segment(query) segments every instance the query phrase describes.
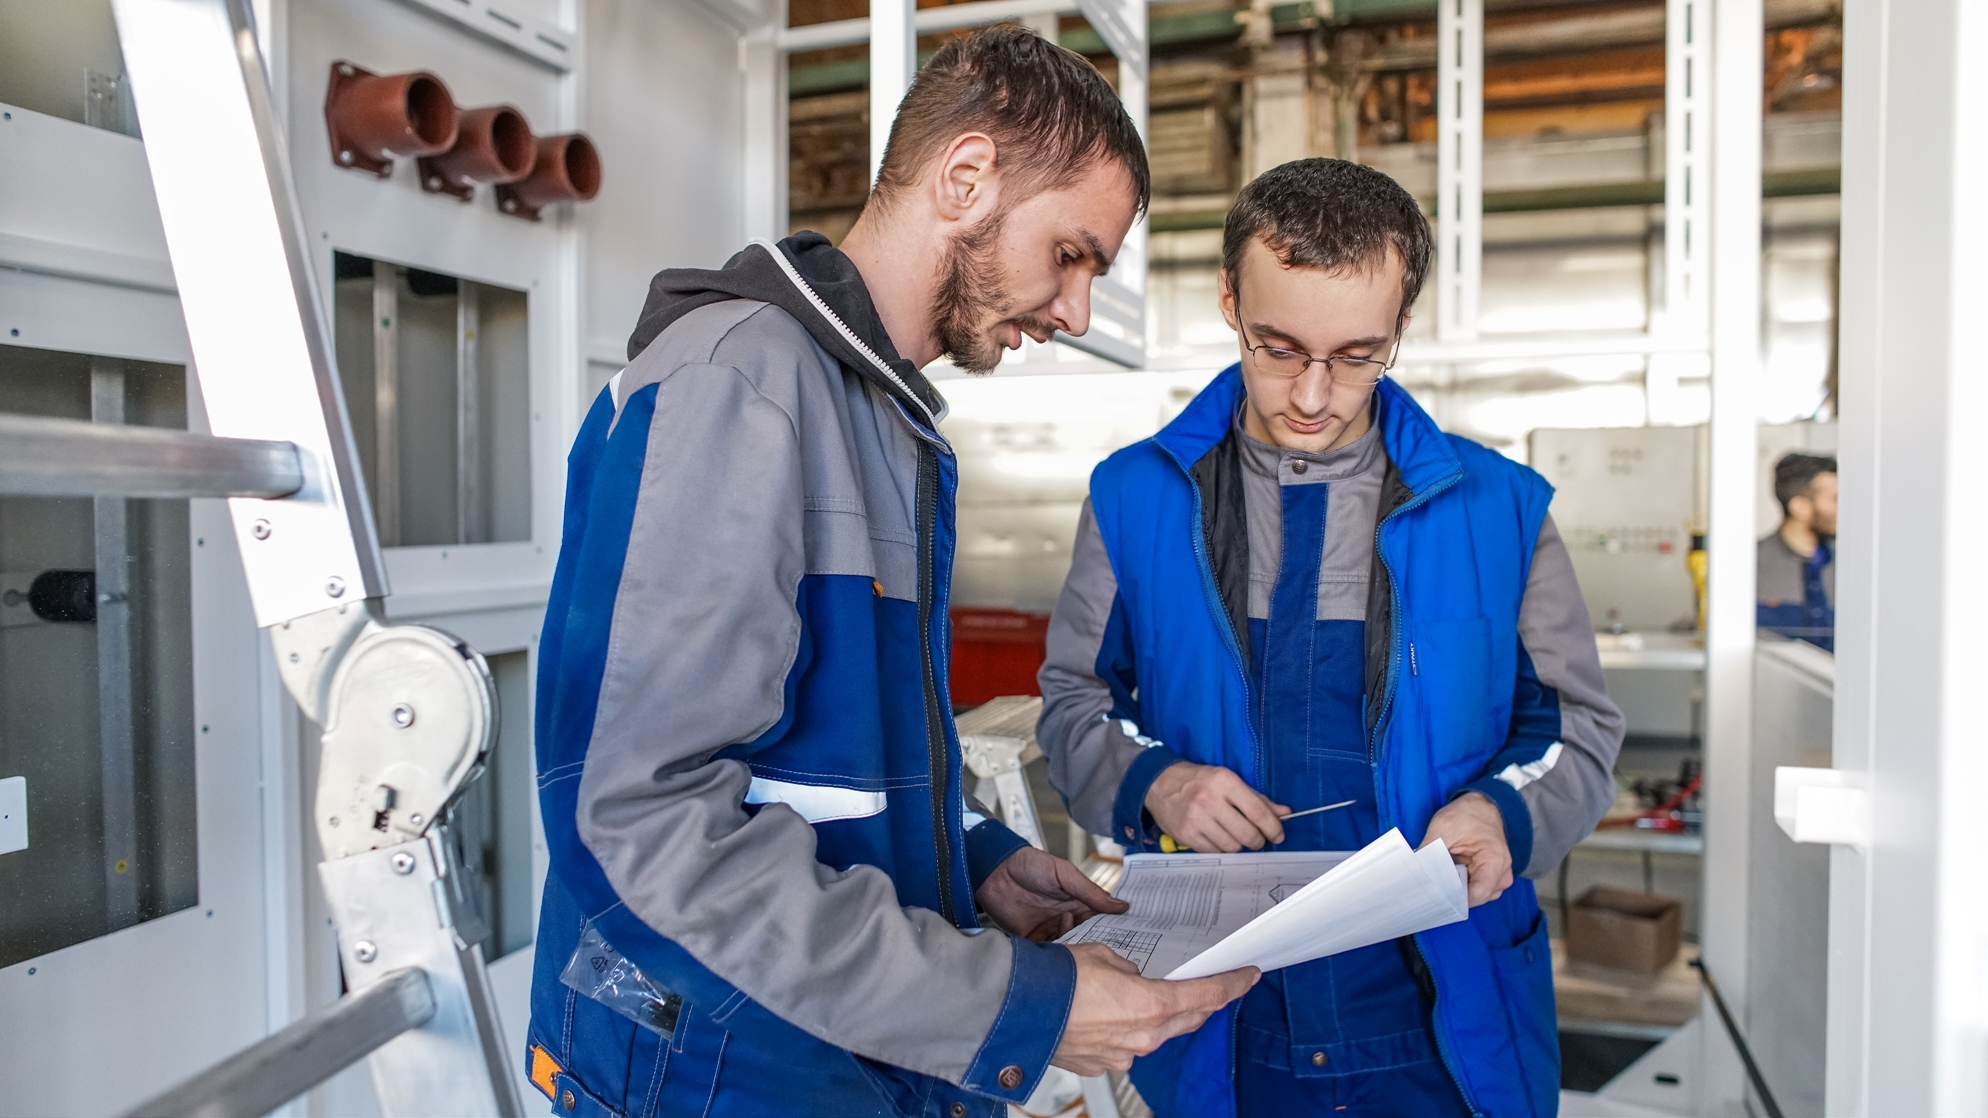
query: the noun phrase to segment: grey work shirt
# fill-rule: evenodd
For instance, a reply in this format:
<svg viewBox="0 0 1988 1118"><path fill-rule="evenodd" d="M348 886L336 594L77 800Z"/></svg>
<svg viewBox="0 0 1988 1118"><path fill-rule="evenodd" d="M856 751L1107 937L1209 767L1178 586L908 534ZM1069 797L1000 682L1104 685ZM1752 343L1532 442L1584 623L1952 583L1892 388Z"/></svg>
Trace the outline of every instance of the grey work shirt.
<svg viewBox="0 0 1988 1118"><path fill-rule="evenodd" d="M1553 871L1573 845L1590 832L1616 800L1613 767L1627 727L1620 711L1608 696L1591 623L1567 549L1550 516L1542 522L1521 606L1517 634L1540 682L1558 693L1562 724L1559 746L1535 763L1494 775L1517 788L1530 813L1534 840L1530 862L1514 870L1534 878ZM1037 730L1053 784L1068 802L1072 817L1094 834L1112 834L1112 811L1123 777L1141 750L1157 743L1126 722L1110 718L1113 702L1109 687L1097 673L1097 658L1117 593L1117 581L1088 500L1081 511L1071 570L1049 625L1046 661L1038 677L1045 705ZM1379 503L1388 463L1377 427L1336 451L1315 455L1261 443L1240 430L1250 561L1249 616L1265 619L1281 553L1281 486L1322 481L1334 483L1334 515L1328 518L1321 564L1318 618L1365 621ZM1197 601L1182 608L1207 608Z"/></svg>
<svg viewBox="0 0 1988 1118"><path fill-rule="evenodd" d="M1787 543L1778 529L1758 542L1756 600L1765 605L1802 605L1806 601L1804 572L1808 559L1797 552ZM1833 607L1835 599L1834 580L1834 565L1833 560L1823 567L1822 578L1829 605Z"/></svg>

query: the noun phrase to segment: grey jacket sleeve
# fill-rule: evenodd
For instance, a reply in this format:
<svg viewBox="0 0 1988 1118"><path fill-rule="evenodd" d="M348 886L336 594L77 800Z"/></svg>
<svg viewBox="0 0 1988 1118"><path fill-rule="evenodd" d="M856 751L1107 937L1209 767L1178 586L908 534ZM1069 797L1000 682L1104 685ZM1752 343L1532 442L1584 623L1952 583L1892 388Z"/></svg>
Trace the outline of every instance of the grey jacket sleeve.
<svg viewBox="0 0 1988 1118"><path fill-rule="evenodd" d="M1555 869L1573 845L1589 834L1615 801L1614 765L1625 734L1625 719L1608 695L1591 622L1567 548L1549 515L1541 529L1520 610L1519 637L1541 684L1557 692L1561 723L1559 740L1539 761L1502 772L1497 778L1516 787L1528 810L1534 836L1528 864L1519 868L1528 877L1539 877Z"/></svg>
<svg viewBox="0 0 1988 1118"><path fill-rule="evenodd" d="M934 911L900 906L892 881L874 866L839 869L817 862L814 828L789 805L775 803L749 816L742 806L752 775L744 763L712 756L727 744L752 740L777 722L802 630L795 594L804 570L803 485L796 382L823 372L806 366L811 346L798 324L786 321L791 335L707 362L659 370L667 344L652 345L627 375L660 383L613 618L595 723L578 795L578 832L629 909L753 1000L818 1038L881 1061L960 1083L1003 1009L1016 949L1004 934L964 935Z"/></svg>
<svg viewBox="0 0 1988 1118"><path fill-rule="evenodd" d="M1085 500L1080 518L1071 567L1047 631L1045 662L1037 677L1044 704L1037 728L1038 743L1048 761L1051 783L1067 801L1071 817L1093 834L1127 840L1113 824L1125 825L1114 807L1136 814L1138 804L1117 804L1129 771L1153 748L1164 749L1127 720L1112 718L1113 696L1107 683L1097 674L1097 663L1118 587L1090 502ZM1135 791L1143 804L1144 787Z"/></svg>

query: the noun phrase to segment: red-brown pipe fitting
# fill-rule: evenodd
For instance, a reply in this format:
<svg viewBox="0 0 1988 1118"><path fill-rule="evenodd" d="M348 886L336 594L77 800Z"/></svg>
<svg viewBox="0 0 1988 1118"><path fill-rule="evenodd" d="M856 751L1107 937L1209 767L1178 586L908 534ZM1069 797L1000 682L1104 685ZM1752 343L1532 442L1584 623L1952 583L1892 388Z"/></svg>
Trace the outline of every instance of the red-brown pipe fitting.
<svg viewBox="0 0 1988 1118"><path fill-rule="evenodd" d="M523 115L512 106L495 106L462 111L456 142L446 153L418 160L420 182L424 191L448 194L466 202L471 199L475 183L501 184L516 181L530 174L535 164L537 143Z"/></svg>
<svg viewBox="0 0 1988 1118"><path fill-rule="evenodd" d="M448 151L457 140L459 113L444 83L433 73L418 71L386 76L376 75L348 62L334 62L324 105L333 161L339 166L369 171L382 177L390 176L393 156L426 156Z"/></svg>
<svg viewBox="0 0 1988 1118"><path fill-rule="evenodd" d="M496 192L499 208L504 213L538 222L543 207L557 202L590 200L597 194L601 183L601 164L596 148L584 134L575 133L539 138L533 172L518 182L499 185Z"/></svg>

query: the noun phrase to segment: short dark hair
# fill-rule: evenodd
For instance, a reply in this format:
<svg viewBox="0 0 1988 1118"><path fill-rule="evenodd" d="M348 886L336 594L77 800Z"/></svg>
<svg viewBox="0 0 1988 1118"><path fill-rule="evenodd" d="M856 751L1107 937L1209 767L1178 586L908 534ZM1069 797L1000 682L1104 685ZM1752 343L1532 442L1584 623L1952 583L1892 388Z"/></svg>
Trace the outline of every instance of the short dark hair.
<svg viewBox="0 0 1988 1118"><path fill-rule="evenodd" d="M950 142L966 132L983 132L995 142L998 165L1021 186L1019 197L1067 186L1100 162L1117 161L1131 176L1140 212L1150 198L1150 172L1143 142L1112 86L1089 60L1015 24L1002 24L948 41L914 79L893 121L873 196L885 201L913 185L926 166Z"/></svg>
<svg viewBox="0 0 1988 1118"><path fill-rule="evenodd" d="M1790 503L1795 497L1809 496L1816 478L1823 473L1834 474L1838 472L1836 458L1832 456L1816 455L1799 452L1792 452L1779 459L1774 468L1774 493L1782 508L1785 516L1790 514Z"/></svg>
<svg viewBox="0 0 1988 1118"><path fill-rule="evenodd" d="M1224 228L1222 266L1233 284L1248 244L1260 236L1285 266L1364 271L1383 266L1391 249L1404 265L1402 313L1406 313L1417 297L1428 272L1432 250L1428 224L1416 200L1399 183L1380 171L1342 159L1309 158L1288 162L1264 172L1244 187L1230 210Z"/></svg>

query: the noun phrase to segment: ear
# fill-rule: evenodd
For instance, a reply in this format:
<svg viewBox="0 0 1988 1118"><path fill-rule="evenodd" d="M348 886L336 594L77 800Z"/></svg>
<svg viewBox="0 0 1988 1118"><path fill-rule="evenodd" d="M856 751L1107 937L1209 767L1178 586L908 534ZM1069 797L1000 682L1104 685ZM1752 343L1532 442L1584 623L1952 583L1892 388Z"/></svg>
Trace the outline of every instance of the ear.
<svg viewBox="0 0 1988 1118"><path fill-rule="evenodd" d="M999 184L996 145L985 133L971 132L960 135L946 148L935 162L935 171L931 184L938 213L949 221L971 221L993 211L998 204Z"/></svg>
<svg viewBox="0 0 1988 1118"><path fill-rule="evenodd" d="M1788 502L1788 518L1805 526L1809 525L1813 522L1815 513L1813 499L1808 494L1801 494L1790 498Z"/></svg>
<svg viewBox="0 0 1988 1118"><path fill-rule="evenodd" d="M1232 330L1239 330L1239 321L1237 315L1237 294L1235 280L1228 268L1218 271L1219 307L1226 322Z"/></svg>

